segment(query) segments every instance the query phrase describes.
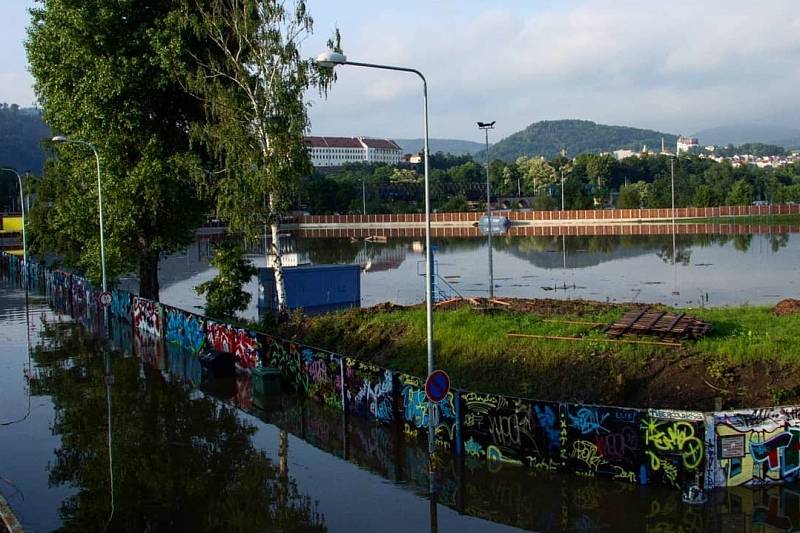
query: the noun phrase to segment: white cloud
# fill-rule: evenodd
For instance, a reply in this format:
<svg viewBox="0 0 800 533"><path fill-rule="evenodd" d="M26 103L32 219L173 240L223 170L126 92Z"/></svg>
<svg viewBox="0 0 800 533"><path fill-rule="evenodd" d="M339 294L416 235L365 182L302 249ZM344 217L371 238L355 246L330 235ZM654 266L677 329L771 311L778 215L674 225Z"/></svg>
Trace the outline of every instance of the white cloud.
<svg viewBox="0 0 800 533"><path fill-rule="evenodd" d="M542 118L583 118L687 132L710 126L777 116L786 121L800 118L794 94L800 78L796 63L800 47L800 12L795 1L746 2L737 0L689 1L650 3L605 0L572 3L525 13L500 6L463 16L456 25L435 17L420 17L410 24L380 18L366 30L343 27L346 51L353 59L388 62L417 67L428 75L431 88L431 131L441 136L471 137L474 119L498 117L498 134L506 135ZM371 74L342 71L329 101L318 104L312 117L316 131L417 136L420 130L413 119L418 108L414 86L378 72L383 82ZM362 108L357 116L347 116L339 111L350 106ZM340 108L331 112L331 104Z"/></svg>

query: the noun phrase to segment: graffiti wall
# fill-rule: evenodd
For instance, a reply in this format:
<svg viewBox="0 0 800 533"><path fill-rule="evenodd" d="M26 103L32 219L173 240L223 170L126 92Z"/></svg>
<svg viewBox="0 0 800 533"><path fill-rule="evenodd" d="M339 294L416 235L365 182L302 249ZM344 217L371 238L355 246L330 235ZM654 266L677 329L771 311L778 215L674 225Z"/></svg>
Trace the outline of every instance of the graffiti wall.
<svg viewBox="0 0 800 533"><path fill-rule="evenodd" d="M162 325L160 304L150 300L138 297L134 297L133 302L133 324L135 329L145 332L159 339L162 335Z"/></svg>
<svg viewBox="0 0 800 533"><path fill-rule="evenodd" d="M536 469L553 470L562 463L562 437L560 427L561 418L558 403L536 402L522 399L490 394L483 394L465 391L461 393L463 416L462 438L464 439L464 453L471 457L478 457L493 462L503 462L529 466Z"/></svg>
<svg viewBox="0 0 800 533"><path fill-rule="evenodd" d="M196 353L185 348L178 344L168 342L165 347L169 368L169 373L178 381L190 384L194 386L200 386L202 378L202 369L200 360Z"/></svg>
<svg viewBox="0 0 800 533"><path fill-rule="evenodd" d="M165 370L166 368L164 345L161 338L142 328L134 328L133 335L134 354L144 361L148 365L153 368L160 370Z"/></svg>
<svg viewBox="0 0 800 533"><path fill-rule="evenodd" d="M429 422L429 417L433 417L437 445L442 449L452 450L459 454L461 440L457 433L459 429L459 402L456 397L456 393L452 391L440 402L433 404L433 413L429 409L429 403L424 392L424 381L420 378L398 372L397 377L400 394L399 406L406 436L411 439L427 439Z"/></svg>
<svg viewBox="0 0 800 533"><path fill-rule="evenodd" d="M395 420L394 379L391 371L351 358L345 358L346 407L349 412L357 416L382 422L389 423Z"/></svg>
<svg viewBox="0 0 800 533"><path fill-rule="evenodd" d="M171 307L163 306L165 325L165 337L168 343L179 346L192 353L196 354L202 350L206 343L205 325L205 321L202 317Z"/></svg>
<svg viewBox="0 0 800 533"><path fill-rule="evenodd" d="M339 410L343 410L342 397L342 369L343 359L327 352L314 350L307 347L302 350L300 355L302 370L306 376L308 385L307 394L317 402L328 405Z"/></svg>
<svg viewBox="0 0 800 533"><path fill-rule="evenodd" d="M133 295L126 291L115 289L112 292L112 297L111 312L116 317L125 320L131 320L132 316L131 313L132 311Z"/></svg>
<svg viewBox="0 0 800 533"><path fill-rule="evenodd" d="M800 407L781 407L708 413L652 409L648 410L547 402L453 389L444 400L429 406L420 377L392 371L361 361L221 323L114 289L111 310L118 319L110 323L110 334L119 347L130 349L152 367L170 372L193 385L199 384L203 373L196 354L205 347L234 354L240 371L265 365L277 368L296 391L328 406L371 420L402 423L405 440L424 442L432 420L438 449L463 454L465 464L488 462L492 471L506 464L520 465L539 471L568 470L590 477L601 476L629 482L663 485L681 489L694 485L709 489L714 487L761 486L796 482L800 476ZM68 272L37 269L34 273L44 281L44 292L58 311L67 312L103 335L106 331L89 281ZM252 384L246 371L237 377L236 403L248 410L253 403ZM20 259L0 253L0 269L5 275L19 278Z"/></svg>
<svg viewBox="0 0 800 533"><path fill-rule="evenodd" d="M744 410L715 413L713 419L716 450L716 460L711 473L715 486L757 486L775 483L796 481L800 472L800 407L780 407L780 408Z"/></svg>
<svg viewBox="0 0 800 533"><path fill-rule="evenodd" d="M705 425L703 413L695 412L650 409L642 420L640 427L646 466L642 471L641 484L652 483L679 488L694 485L701 487L705 486L704 478L705 450Z"/></svg>
<svg viewBox="0 0 800 533"><path fill-rule="evenodd" d="M206 324L206 338L208 347L219 352L230 353L235 356L237 367L244 369L252 369L260 366L259 353L259 342L256 334L243 328L237 328L228 324L208 320Z"/></svg>

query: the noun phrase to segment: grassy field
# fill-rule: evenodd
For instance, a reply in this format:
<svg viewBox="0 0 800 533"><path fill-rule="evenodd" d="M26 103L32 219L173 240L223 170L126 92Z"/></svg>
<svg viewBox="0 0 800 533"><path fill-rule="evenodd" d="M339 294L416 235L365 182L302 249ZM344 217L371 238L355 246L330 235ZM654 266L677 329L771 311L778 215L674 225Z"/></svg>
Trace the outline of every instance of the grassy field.
<svg viewBox="0 0 800 533"><path fill-rule="evenodd" d="M434 312L434 335L437 366L448 371L456 387L479 391L551 399L638 405L648 401L658 401L658 407L708 408L714 397L721 396L729 406L779 403L799 396L800 385L800 315L774 316L768 307L746 307L680 310L714 323L713 334L698 341L684 341L681 347L612 343L601 330L590 325L552 322L548 320L610 323L634 305L543 300L539 310L527 312L499 309L479 313L468 304ZM349 311L290 323L281 333L312 345L369 360L383 366L424 376L426 372L425 310L421 307L398 307ZM508 332L547 336L582 337L580 341L509 337ZM659 340L643 337L639 340Z"/></svg>

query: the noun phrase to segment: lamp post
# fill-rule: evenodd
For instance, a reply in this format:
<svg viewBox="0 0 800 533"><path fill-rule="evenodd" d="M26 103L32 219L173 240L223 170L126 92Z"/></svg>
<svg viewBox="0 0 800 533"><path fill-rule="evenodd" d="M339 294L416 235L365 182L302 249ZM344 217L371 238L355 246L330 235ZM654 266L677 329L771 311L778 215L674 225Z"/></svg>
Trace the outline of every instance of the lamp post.
<svg viewBox="0 0 800 533"><path fill-rule="evenodd" d="M564 211L565 209L565 203L564 182L564 174L563 163L560 169L561 175L561 210Z"/></svg>
<svg viewBox="0 0 800 533"><path fill-rule="evenodd" d="M362 206L363 214L365 217L366 213L366 203L365 182L365 176L362 176Z"/></svg>
<svg viewBox="0 0 800 533"><path fill-rule="evenodd" d="M425 223L426 273L426 318L427 340L427 363L429 376L434 370L433 323L432 315L433 279L433 258L431 250L430 192L429 183L429 148L427 80L420 71L410 68L349 61L344 54L329 50L319 55L316 59L316 64L322 67L333 68L339 65L347 65L412 73L416 75L421 79L423 87L424 135L424 189ZM429 423L428 450L432 459L435 452L434 404L429 400ZM435 465L432 460L431 465Z"/></svg>
<svg viewBox="0 0 800 533"><path fill-rule="evenodd" d="M102 286L103 292L107 292L107 283L104 240L104 228L103 205L102 186L99 154L94 146L88 142L80 140L74 140L64 136L58 136L52 137L52 142L57 143L66 143L83 145L89 147L95 155L96 163L98 186L98 196L99 212L100 234L101 266L102 272Z"/></svg>
<svg viewBox="0 0 800 533"><path fill-rule="evenodd" d="M479 129L485 131L485 143L486 147L485 151L486 171L486 191L487 197L486 208L486 212L488 232L488 247L489 269L489 297L494 298L493 288L494 282L493 283L492 232L491 192L490 186L489 155L488 131L494 128L495 120L490 123L477 122Z"/></svg>
<svg viewBox="0 0 800 533"><path fill-rule="evenodd" d="M0 170L2 170L15 174L18 180L20 195L22 222L23 259L24 268L23 273L23 279L27 288L27 280L28 258L27 250L26 231L25 206L24 194L21 175L14 169L7 167L2 167Z"/></svg>

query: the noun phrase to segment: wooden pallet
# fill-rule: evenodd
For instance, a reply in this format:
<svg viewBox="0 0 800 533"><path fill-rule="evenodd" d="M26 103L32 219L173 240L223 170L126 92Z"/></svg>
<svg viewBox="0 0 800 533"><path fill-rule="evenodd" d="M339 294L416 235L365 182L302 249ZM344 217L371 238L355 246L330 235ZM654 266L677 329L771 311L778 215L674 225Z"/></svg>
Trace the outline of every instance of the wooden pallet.
<svg viewBox="0 0 800 533"><path fill-rule="evenodd" d="M626 335L644 335L657 336L661 338L678 339L697 339L711 332L713 328L712 324L697 318L681 313L676 315L645 308L628 312L615 322L606 326L604 330L610 337L617 338Z"/></svg>

